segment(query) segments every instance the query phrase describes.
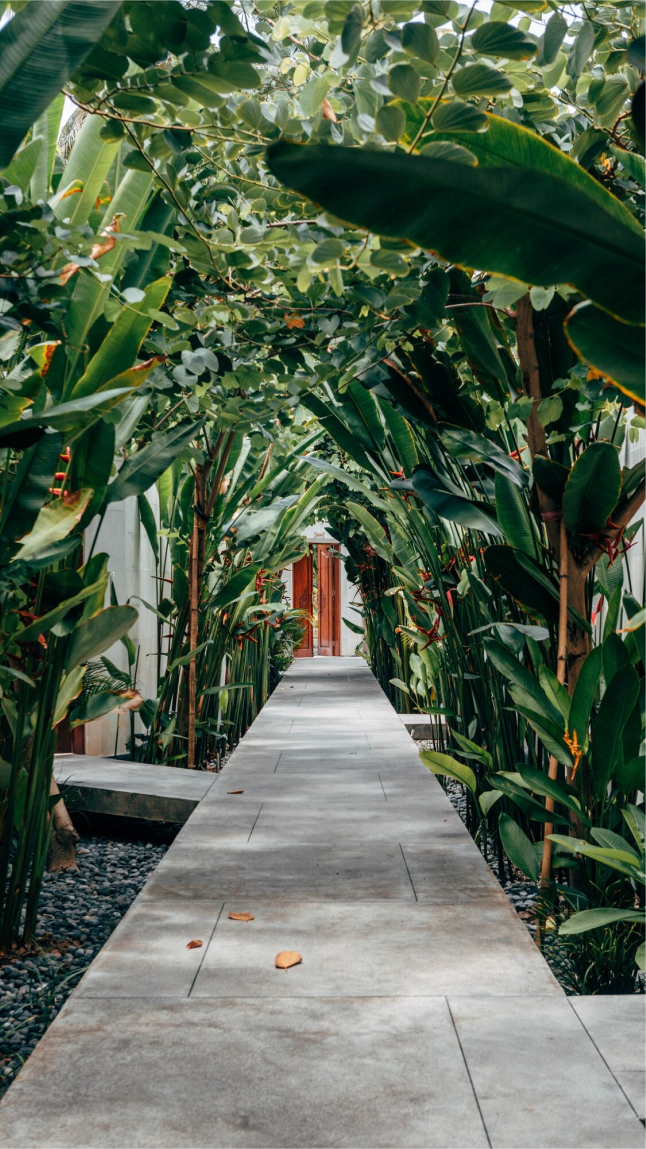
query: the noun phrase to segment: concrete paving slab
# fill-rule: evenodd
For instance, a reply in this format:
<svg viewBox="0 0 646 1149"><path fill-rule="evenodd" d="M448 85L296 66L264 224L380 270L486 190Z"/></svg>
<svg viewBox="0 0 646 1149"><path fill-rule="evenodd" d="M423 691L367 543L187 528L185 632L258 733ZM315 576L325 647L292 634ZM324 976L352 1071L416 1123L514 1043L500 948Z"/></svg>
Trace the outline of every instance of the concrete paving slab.
<svg viewBox="0 0 646 1149"><path fill-rule="evenodd" d="M642 1149L645 1130L565 997L534 998L525 996L495 998L449 996L449 1005L493 1149L593 1149Z"/></svg>
<svg viewBox="0 0 646 1149"><path fill-rule="evenodd" d="M351 997L367 995L398 997L470 994L476 982L485 994L531 993L561 995L560 987L529 937L522 953L516 944L515 929L501 930L499 906L491 901L481 907L475 920L470 906L438 906L384 902L287 903L248 899L242 907L255 915L252 924L229 920L228 912L238 908L238 903L225 904L190 996L309 997ZM303 954L303 963L289 971L289 978L276 978L272 957L283 949L295 950Z"/></svg>
<svg viewBox="0 0 646 1149"><path fill-rule="evenodd" d="M149 879L142 893L143 898L173 898L228 900L235 898L265 897L281 899L392 899L416 900L398 843L334 843L317 840L310 843L290 843L278 839L273 845L257 844L253 835L248 843L230 848L192 842L188 847L178 842L165 857Z"/></svg>
<svg viewBox="0 0 646 1149"><path fill-rule="evenodd" d="M583 1024L602 1057L626 1094L639 1118L643 1120L646 1116L645 1096L646 1092L646 1074L644 1066L644 1051L646 1043L646 998L642 995L596 995L569 998L569 1002Z"/></svg>
<svg viewBox="0 0 646 1149"><path fill-rule="evenodd" d="M265 801L254 828L254 842L257 846L279 840L291 844L319 840L341 843L356 840L369 846L371 842L410 840L414 838L425 844L429 841L445 845L469 844L471 840L465 828L442 818L433 811L428 811L427 832L420 832L419 811L414 803L375 801L370 804L337 800L324 802L304 820L295 808L288 812L271 800Z"/></svg>
<svg viewBox="0 0 646 1149"><path fill-rule="evenodd" d="M103 949L85 974L77 990L77 996L101 998L114 997L125 998L139 997L184 999L188 997L204 958L224 903L201 902L179 899L175 901L137 901L113 933L110 946ZM202 947L188 948L190 941L202 941Z"/></svg>
<svg viewBox="0 0 646 1149"><path fill-rule="evenodd" d="M385 800L384 791L379 779L379 771L373 769L348 771L345 776L323 770L305 772L301 774L291 773L281 775L278 771L267 776L255 776L242 769L227 768L222 777L222 783L204 799L204 806L209 807L226 798L231 807L231 797L240 801L263 801L274 796L286 805L298 806L302 801L321 801L337 797L349 800L353 798L361 799L373 796ZM228 789L244 788L244 795L227 796Z"/></svg>
<svg viewBox="0 0 646 1149"><path fill-rule="evenodd" d="M184 823L209 791L216 777L213 773L139 763L124 762L104 757L69 754L60 754L54 758L54 776L70 809L79 809L142 819Z"/></svg>
<svg viewBox="0 0 646 1149"><path fill-rule="evenodd" d="M130 762L96 756L69 754L56 754L54 761L54 773L57 780L69 785L76 784L106 786L115 790L137 791L146 794L189 798L200 801L208 791L216 778L214 774L202 771L190 771L178 768Z"/></svg>
<svg viewBox="0 0 646 1149"><path fill-rule="evenodd" d="M383 1149L486 1149L487 1139L445 999L417 998L191 1000L167 1003L139 999L99 1001L76 998L70 1002L50 1029L46 1047L28 1062L0 1109L0 1141L4 1149L64 1149L81 1145L88 1149L228 1149L243 1147ZM293 971L275 971L276 978L290 979ZM61 1067L65 1065L66 1087L62 1088Z"/></svg>
<svg viewBox="0 0 646 1149"><path fill-rule="evenodd" d="M417 900L421 902L439 902L450 903L456 900L477 901L489 894L500 902L501 907L507 900L496 879L484 862L476 845L470 840L444 846L440 842L427 843L407 839L400 844ZM519 922L519 929L525 929Z"/></svg>

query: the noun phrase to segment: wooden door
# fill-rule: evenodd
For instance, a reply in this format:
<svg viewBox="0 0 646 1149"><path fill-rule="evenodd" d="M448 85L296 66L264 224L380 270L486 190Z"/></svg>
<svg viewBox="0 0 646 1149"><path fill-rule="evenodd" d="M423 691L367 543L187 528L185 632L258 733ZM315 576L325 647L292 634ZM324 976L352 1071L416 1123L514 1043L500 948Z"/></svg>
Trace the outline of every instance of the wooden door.
<svg viewBox="0 0 646 1149"><path fill-rule="evenodd" d="M340 652L340 605L338 568L339 562L339 550L335 545L319 544L318 552L318 654L322 656L338 656Z"/></svg>
<svg viewBox="0 0 646 1149"><path fill-rule="evenodd" d="M311 620L312 610L313 582L313 556L310 548L307 553L294 563L292 567L292 601L295 608L307 611L309 618L303 622L303 640L300 646L295 652L295 657L313 657L314 652L313 635L313 629Z"/></svg>

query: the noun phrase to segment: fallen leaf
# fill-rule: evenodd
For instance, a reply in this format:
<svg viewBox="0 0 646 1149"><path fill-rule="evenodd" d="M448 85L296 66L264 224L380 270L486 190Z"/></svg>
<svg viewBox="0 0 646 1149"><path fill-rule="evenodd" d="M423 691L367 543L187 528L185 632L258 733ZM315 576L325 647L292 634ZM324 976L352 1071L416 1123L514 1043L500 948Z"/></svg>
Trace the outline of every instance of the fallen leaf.
<svg viewBox="0 0 646 1149"><path fill-rule="evenodd" d="M230 912L228 915L229 919L237 921L242 921L246 922L254 920L254 916L249 913L238 913Z"/></svg>
<svg viewBox="0 0 646 1149"><path fill-rule="evenodd" d="M327 99L324 99L321 104L321 111L324 118L336 123L337 121L337 117L330 103Z"/></svg>
<svg viewBox="0 0 646 1149"><path fill-rule="evenodd" d="M201 948L203 945L203 941L198 939L192 939L187 945L186 949L192 949Z"/></svg>
<svg viewBox="0 0 646 1149"><path fill-rule="evenodd" d="M293 951L282 951L276 956L275 963L277 968L286 970L293 966L302 962L302 956L300 953Z"/></svg>
<svg viewBox="0 0 646 1149"><path fill-rule="evenodd" d="M245 790L230 790L232 791L227 791L227 794L235 795L236 794L243 794Z"/></svg>

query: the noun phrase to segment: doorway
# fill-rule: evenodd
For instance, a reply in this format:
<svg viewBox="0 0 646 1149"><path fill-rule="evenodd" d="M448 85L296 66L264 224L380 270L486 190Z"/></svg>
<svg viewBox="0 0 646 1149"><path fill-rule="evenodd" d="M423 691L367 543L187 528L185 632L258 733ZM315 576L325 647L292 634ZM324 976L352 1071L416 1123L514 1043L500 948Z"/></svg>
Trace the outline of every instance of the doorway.
<svg viewBox="0 0 646 1149"><path fill-rule="evenodd" d="M308 612L309 618L303 625L303 641L295 653L295 657L340 656L340 630L341 614L339 568L340 557L338 544L319 544L309 544L307 553L294 563L292 569L293 605Z"/></svg>

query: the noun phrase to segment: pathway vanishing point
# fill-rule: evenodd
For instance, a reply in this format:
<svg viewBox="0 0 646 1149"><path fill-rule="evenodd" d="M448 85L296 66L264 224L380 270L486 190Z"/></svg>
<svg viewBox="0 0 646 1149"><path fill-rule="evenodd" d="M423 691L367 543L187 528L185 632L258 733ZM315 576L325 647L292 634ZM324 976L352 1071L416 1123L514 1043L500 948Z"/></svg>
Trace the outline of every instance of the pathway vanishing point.
<svg viewBox="0 0 646 1149"><path fill-rule="evenodd" d="M417 1147L421 1149L642 1147L644 1128L627 1096L639 1103L643 999L626 999L621 1015L623 1040L613 1041L604 1019L609 999L569 999L564 995L434 777L421 765L414 744L361 659L297 659L288 673L8 1092L0 1108L0 1146L213 1149L220 1147ZM274 958L282 950L300 951L303 962L287 971L275 969ZM229 912L250 912L252 922L230 920Z"/></svg>

